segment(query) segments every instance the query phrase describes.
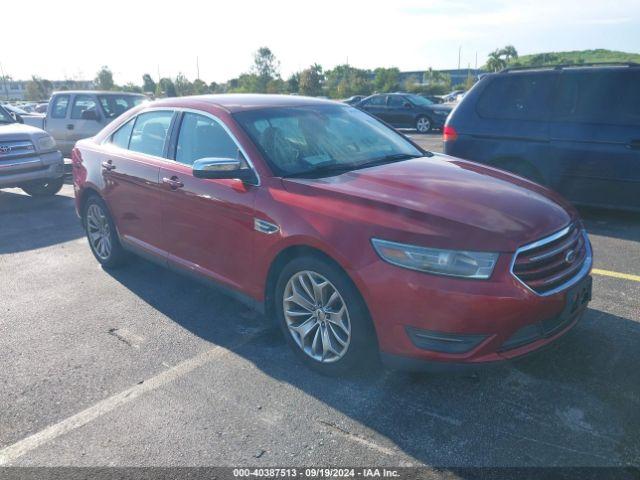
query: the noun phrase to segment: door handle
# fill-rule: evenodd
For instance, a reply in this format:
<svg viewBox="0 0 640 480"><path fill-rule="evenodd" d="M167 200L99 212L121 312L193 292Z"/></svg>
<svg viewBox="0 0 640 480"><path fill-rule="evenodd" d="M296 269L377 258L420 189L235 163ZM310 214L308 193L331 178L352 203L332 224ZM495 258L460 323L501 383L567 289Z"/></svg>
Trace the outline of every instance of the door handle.
<svg viewBox="0 0 640 480"><path fill-rule="evenodd" d="M114 166L111 160L107 160L109 161L105 161L101 164L104 169L108 171L115 170L116 168L115 164Z"/></svg>
<svg viewBox="0 0 640 480"><path fill-rule="evenodd" d="M73 130L74 128L74 124L67 124L66 127L69 130Z"/></svg>
<svg viewBox="0 0 640 480"><path fill-rule="evenodd" d="M179 180L177 176L173 176L170 178L165 177L161 179L163 183L169 185L172 190L176 190L176 189L184 187L184 186L183 182L179 181Z"/></svg>
<svg viewBox="0 0 640 480"><path fill-rule="evenodd" d="M629 149L640 150L640 139L633 139L635 140L631 140L627 146Z"/></svg>

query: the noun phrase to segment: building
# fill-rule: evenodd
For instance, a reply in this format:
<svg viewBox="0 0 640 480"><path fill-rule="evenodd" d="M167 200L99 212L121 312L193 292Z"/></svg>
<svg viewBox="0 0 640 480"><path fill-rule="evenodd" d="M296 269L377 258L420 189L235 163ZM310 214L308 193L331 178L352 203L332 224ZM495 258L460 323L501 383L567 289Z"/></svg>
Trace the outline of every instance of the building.
<svg viewBox="0 0 640 480"><path fill-rule="evenodd" d="M487 72L483 71L485 70L466 68L464 69L432 70L434 72L447 75L451 78L451 86L453 86L466 83L468 77L471 77L478 81L480 75ZM428 70L423 70L421 71L414 71L400 72L400 81L401 83L412 78L416 79L417 83L424 84L428 83L427 79L429 72Z"/></svg>
<svg viewBox="0 0 640 480"><path fill-rule="evenodd" d="M20 80L4 79L0 78L0 99L4 101L26 100L26 96L27 84L32 80ZM50 82L52 86L52 91L68 89L85 90L90 90L95 88L94 82L89 80L58 80Z"/></svg>

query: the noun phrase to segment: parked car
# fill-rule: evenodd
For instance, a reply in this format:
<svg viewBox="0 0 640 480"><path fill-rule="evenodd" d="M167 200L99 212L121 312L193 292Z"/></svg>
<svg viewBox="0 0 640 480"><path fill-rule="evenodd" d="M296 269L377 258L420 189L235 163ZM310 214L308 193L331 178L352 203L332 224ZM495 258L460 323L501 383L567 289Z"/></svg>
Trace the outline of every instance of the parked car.
<svg viewBox="0 0 640 480"><path fill-rule="evenodd" d="M365 98L365 96L363 95L355 95L350 97L343 100L341 101L344 103L351 105L355 105Z"/></svg>
<svg viewBox="0 0 640 480"><path fill-rule="evenodd" d="M3 106L11 115L15 121L19 123L23 123L37 128L42 129L44 122L44 115L36 113L30 113L23 109L14 105L4 104Z"/></svg>
<svg viewBox="0 0 640 480"><path fill-rule="evenodd" d="M126 252L134 252L222 287L278 322L289 344L305 363L325 373L338 373L369 366L378 351L390 365L422 368L424 363L477 365L516 357L532 352L560 337L577 322L590 298L592 257L588 237L575 210L553 192L509 173L426 151L375 118L355 108L340 103L302 97L263 95L217 95L160 100L131 110L93 137L78 142L72 156L77 209L96 260L108 269L127 261Z"/></svg>
<svg viewBox="0 0 640 480"><path fill-rule="evenodd" d="M34 111L35 104L29 103L22 103L18 105L16 105L16 106L28 114L33 113L38 113Z"/></svg>
<svg viewBox="0 0 640 480"><path fill-rule="evenodd" d="M434 129L442 129L448 114L453 110L449 106L437 104L419 95L399 93L378 94L367 97L356 106L377 117L396 128L414 128L420 133L426 133Z"/></svg>
<svg viewBox="0 0 640 480"><path fill-rule="evenodd" d="M506 169L552 188L576 204L640 210L640 82L640 65L620 65L573 66L528 70L511 70L485 76L470 91L449 118L444 133L444 151L451 155Z"/></svg>
<svg viewBox="0 0 640 480"><path fill-rule="evenodd" d="M64 156L69 157L76 141L93 136L97 133L106 125L126 111L147 100L145 95L125 92L95 91L59 91L52 95L45 117L38 117L38 121L29 121L24 117L25 123L29 123L45 130L53 136Z"/></svg>
<svg viewBox="0 0 640 480"><path fill-rule="evenodd" d="M46 114L48 106L48 102L46 103L39 103L34 109L36 113L41 113Z"/></svg>
<svg viewBox="0 0 640 480"><path fill-rule="evenodd" d="M444 101L442 97L435 95L434 95L421 94L419 95L425 98L436 104L440 104L445 102Z"/></svg>
<svg viewBox="0 0 640 480"><path fill-rule="evenodd" d="M463 90L455 90L446 94L441 97L442 98L444 103L448 103L455 102L458 96L459 95L465 93L465 91Z"/></svg>
<svg viewBox="0 0 640 480"><path fill-rule="evenodd" d="M55 141L49 134L37 128L19 123L15 119L5 107L0 106L0 188L20 187L28 194L34 196L47 196L56 194L63 186L63 159L61 153L57 150Z"/></svg>

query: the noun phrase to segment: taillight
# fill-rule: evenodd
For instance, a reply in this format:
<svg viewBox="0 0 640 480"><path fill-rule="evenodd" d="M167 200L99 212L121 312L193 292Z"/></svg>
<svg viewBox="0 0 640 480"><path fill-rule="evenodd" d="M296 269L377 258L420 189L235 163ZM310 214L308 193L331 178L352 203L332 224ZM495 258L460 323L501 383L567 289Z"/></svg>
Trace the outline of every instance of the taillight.
<svg viewBox="0 0 640 480"><path fill-rule="evenodd" d="M72 164L81 164L82 162L82 158L80 152L75 146L72 150L71 155Z"/></svg>
<svg viewBox="0 0 640 480"><path fill-rule="evenodd" d="M450 141L454 141L456 140L458 135L455 129L451 126L445 125L443 131L443 141L446 142Z"/></svg>

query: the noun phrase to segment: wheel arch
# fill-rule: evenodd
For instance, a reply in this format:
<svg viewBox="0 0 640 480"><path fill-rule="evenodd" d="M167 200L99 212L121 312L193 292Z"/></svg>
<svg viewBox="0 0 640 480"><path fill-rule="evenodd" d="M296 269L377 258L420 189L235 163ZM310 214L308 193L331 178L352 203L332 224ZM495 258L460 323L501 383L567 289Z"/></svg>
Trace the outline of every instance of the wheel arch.
<svg viewBox="0 0 640 480"><path fill-rule="evenodd" d="M82 191L78 199L78 207L79 211L78 212L84 223L84 211L86 203L91 196L96 196L104 201L96 187L90 186L86 186Z"/></svg>
<svg viewBox="0 0 640 480"><path fill-rule="evenodd" d="M294 244L284 248L275 256L270 265L265 282L264 299L264 306L265 314L270 321L276 323L274 290L279 275L283 268L293 259L305 256L312 256L330 263L342 271L347 279L351 283L361 300L377 342L377 331L364 296L357 283L344 266L338 261L322 250L316 247L302 244Z"/></svg>

